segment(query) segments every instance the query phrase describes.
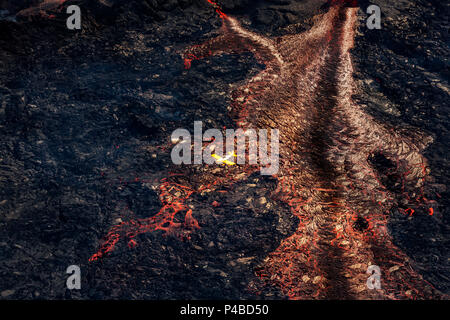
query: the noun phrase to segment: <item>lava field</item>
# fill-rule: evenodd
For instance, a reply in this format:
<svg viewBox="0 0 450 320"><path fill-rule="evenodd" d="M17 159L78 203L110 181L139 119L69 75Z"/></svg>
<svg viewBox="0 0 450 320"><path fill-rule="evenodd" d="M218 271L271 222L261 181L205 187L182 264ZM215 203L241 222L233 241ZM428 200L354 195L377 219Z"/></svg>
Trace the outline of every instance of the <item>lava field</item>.
<svg viewBox="0 0 450 320"><path fill-rule="evenodd" d="M123 299L168 300L226 299L241 300L448 300L450 292L450 214L449 210L450 140L448 2L435 0L361 1L335 0L0 0L0 300L66 299L85 300ZM178 142L171 133L182 127L192 133L197 122L222 133L235 128L247 133L260 129L279 132L279 144L269 149L280 157L275 174L264 175L256 163L237 164L216 155L217 163L174 164L172 153ZM73 264L81 268L81 289L68 289L66 269ZM69 30L67 6L81 7L81 29ZM369 29L366 23L371 4L381 8L381 29ZM380 269L380 288L367 288L373 265ZM217 140L200 141L200 153ZM246 152L257 145L244 144Z"/></svg>

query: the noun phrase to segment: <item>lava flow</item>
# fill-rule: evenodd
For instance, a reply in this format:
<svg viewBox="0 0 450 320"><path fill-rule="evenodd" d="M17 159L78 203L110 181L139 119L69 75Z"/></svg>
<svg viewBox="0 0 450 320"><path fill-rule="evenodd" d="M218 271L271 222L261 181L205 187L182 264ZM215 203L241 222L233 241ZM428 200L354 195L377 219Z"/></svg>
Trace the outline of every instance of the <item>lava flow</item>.
<svg viewBox="0 0 450 320"><path fill-rule="evenodd" d="M390 212L395 209L407 214L422 212L433 214L433 202L424 196L424 189L429 173L426 160L421 153L432 140L419 133L392 128L369 115L351 99L356 89L352 74L353 68L350 51L353 46L358 10L354 1L332 1L328 11L314 17L314 25L309 31L275 38L264 37L243 28L236 19L225 14L216 3L209 0L223 22L220 36L187 49L183 54L186 68L191 68L193 61L217 54L251 52L265 68L232 93L233 101L232 116L240 128L271 128L280 130L280 169L277 175L278 186L272 197L290 205L292 214L299 218L297 230L288 238L256 268L257 278L248 288L257 293L276 291L291 299L407 299L436 297L441 295L415 271L407 255L394 245L387 227ZM121 237L132 241L137 234L160 229L170 233L176 230L191 230L198 227L192 211L183 203L195 192L245 179L250 171L249 167L234 166L222 168L218 171L180 180L169 177L160 184L162 208L154 217L120 224L112 229L100 251L90 259L95 260L112 250ZM371 264L381 268L381 290L368 290L366 283L368 276L365 272ZM174 218L178 212L185 212L185 221L177 222Z"/></svg>
<svg viewBox="0 0 450 320"><path fill-rule="evenodd" d="M20 17L20 16L24 17L29 16L42 16L42 17L51 19L55 17L53 14L49 14L46 12L51 11L55 11L60 12L62 9L62 4L68 0L45 0L35 5L37 6L32 6L29 8L19 11L16 16Z"/></svg>

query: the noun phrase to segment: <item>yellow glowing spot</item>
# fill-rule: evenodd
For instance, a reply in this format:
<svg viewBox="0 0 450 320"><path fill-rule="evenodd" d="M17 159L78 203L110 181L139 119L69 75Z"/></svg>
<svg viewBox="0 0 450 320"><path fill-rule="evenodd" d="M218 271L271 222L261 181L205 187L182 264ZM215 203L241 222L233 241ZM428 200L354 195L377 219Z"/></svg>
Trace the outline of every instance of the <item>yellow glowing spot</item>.
<svg viewBox="0 0 450 320"><path fill-rule="evenodd" d="M216 154L212 154L211 156L215 159L217 163L221 163L226 164L231 166L237 164L228 160L232 158L237 156L236 155L233 151L232 153L228 153L228 154L225 158L221 157L220 156Z"/></svg>

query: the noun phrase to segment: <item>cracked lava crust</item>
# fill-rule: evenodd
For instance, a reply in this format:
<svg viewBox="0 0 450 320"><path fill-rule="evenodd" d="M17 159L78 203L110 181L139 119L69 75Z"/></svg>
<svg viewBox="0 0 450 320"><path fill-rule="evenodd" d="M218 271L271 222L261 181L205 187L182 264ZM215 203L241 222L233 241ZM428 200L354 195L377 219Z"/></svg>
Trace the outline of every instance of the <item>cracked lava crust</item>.
<svg viewBox="0 0 450 320"><path fill-rule="evenodd" d="M255 270L259 280L251 282L248 289L257 294L276 288L290 299L395 299L440 297L440 293L415 271L407 255L394 245L387 228L390 210L396 207L407 215L419 211L433 215L433 202L423 195L430 172L422 152L432 139L411 128L395 128L379 122L352 101L352 95L358 90L353 79L353 69L350 51L354 44L358 8L347 5L347 1L333 1L327 12L314 16L314 26L306 32L271 38L257 34L242 27L238 20L224 13L217 4L209 0L223 23L219 36L200 44L187 48L182 54L186 69L195 67L193 62L213 55L250 52L265 68L232 92L231 114L238 128L271 128L280 130L280 170L276 176L278 186L271 197L289 205L292 212L299 220L296 231L282 242ZM251 166L224 166L216 170L197 175L194 168L174 168L175 173L164 178L159 185L159 196L163 206L153 217L122 222L111 229L99 251L91 257L91 262L105 257L121 239L134 247L137 243L134 238L139 234L159 230L184 238L199 228L194 211L185 205L186 199L202 190L228 186L247 177L257 169ZM382 290L366 290L367 268L371 265L380 266L382 273ZM178 219L181 212L185 220Z"/></svg>

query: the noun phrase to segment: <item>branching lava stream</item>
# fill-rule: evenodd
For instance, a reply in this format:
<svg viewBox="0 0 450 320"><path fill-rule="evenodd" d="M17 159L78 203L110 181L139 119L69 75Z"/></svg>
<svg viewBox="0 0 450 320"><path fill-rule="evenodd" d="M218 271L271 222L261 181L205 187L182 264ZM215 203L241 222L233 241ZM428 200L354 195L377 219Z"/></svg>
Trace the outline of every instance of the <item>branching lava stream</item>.
<svg viewBox="0 0 450 320"><path fill-rule="evenodd" d="M415 271L407 255L395 246L387 228L388 217L392 207L411 215L417 210L433 215L432 202L424 197L424 189L429 171L426 160L420 153L432 140L418 133L392 128L374 119L351 100L356 88L352 75L353 69L350 51L354 44L358 8L353 1L332 1L328 12L315 16L313 27L307 32L274 38L264 37L243 28L236 19L225 14L216 3L208 0L215 8L223 23L220 36L187 49L183 54L186 68L191 68L193 61L217 54L251 52L266 68L233 92L232 116L240 128L271 128L280 130L280 169L277 175L278 186L272 197L288 204L299 222L296 232L282 242L276 251L272 252L256 270L257 279L249 285L249 289L260 294L276 289L290 299L390 299L432 298L441 295ZM184 179L182 184L171 175L160 184L160 198L164 206L158 214L151 218L122 223L111 230L103 246L90 260L95 260L112 250L122 236L131 241L138 234L159 229L169 232L182 229L193 230L199 227L194 213L184 205L184 201L194 193L208 188L212 189L244 179L255 170L248 166L222 167L219 172ZM366 269L371 265L380 266L382 274L381 290L368 290ZM186 221L175 222L175 213L185 211ZM398 205L406 200L409 205Z"/></svg>

